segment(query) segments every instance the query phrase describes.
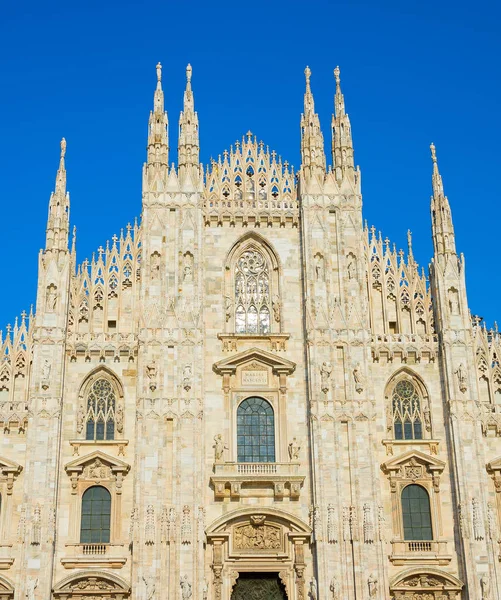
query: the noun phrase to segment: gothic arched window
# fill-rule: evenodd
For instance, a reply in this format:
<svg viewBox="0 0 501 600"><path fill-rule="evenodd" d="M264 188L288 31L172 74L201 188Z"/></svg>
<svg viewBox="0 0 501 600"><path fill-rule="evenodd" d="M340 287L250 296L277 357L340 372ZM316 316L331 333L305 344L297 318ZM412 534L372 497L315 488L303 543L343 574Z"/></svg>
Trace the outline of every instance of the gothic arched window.
<svg viewBox="0 0 501 600"><path fill-rule="evenodd" d="M111 494L107 489L101 486L92 486L86 490L82 497L81 525L80 532L80 543L90 544L93 543L110 543L111 505Z"/></svg>
<svg viewBox="0 0 501 600"><path fill-rule="evenodd" d="M258 397L246 398L238 407L237 412L237 458L238 462L275 462L275 439L274 412L272 407L265 399Z"/></svg>
<svg viewBox="0 0 501 600"><path fill-rule="evenodd" d="M406 379L400 381L395 385L392 396L392 407L394 436L396 440L418 439L423 439L423 417L422 412L421 399L415 386L411 381Z"/></svg>
<svg viewBox="0 0 501 600"><path fill-rule="evenodd" d="M270 276L268 262L265 257L259 250L253 248L243 251L236 263L234 279L235 305L235 333L268 334L270 331L270 314L272 307L270 291Z"/></svg>
<svg viewBox="0 0 501 600"><path fill-rule="evenodd" d="M98 378L91 386L88 392L86 402L86 440L113 440L115 433L115 424L116 396L114 388L108 379L104 378Z"/></svg>
<svg viewBox="0 0 501 600"><path fill-rule="evenodd" d="M405 487L402 492L401 497L402 516L403 522L404 540L408 541L421 540L433 540L430 505L430 501L428 493L423 486L412 484Z"/></svg>

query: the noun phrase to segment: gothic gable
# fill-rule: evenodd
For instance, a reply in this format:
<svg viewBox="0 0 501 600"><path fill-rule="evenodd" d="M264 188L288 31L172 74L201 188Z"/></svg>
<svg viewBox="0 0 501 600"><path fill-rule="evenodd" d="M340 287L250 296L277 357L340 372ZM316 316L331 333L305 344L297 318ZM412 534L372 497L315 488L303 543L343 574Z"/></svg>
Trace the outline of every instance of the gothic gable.
<svg viewBox="0 0 501 600"><path fill-rule="evenodd" d="M263 364L272 368L273 373L277 375L284 374L289 375L293 373L296 367L295 363L266 351L254 347L229 358L219 361L213 365L213 370L220 375L230 374L231 375L235 374L237 368L245 364L255 361Z"/></svg>

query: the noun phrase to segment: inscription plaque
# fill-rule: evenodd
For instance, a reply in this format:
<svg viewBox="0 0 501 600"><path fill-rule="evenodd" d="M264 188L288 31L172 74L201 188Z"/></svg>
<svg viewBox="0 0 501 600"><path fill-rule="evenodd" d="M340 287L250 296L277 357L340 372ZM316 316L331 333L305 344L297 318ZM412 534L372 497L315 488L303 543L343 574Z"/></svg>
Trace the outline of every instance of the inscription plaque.
<svg viewBox="0 0 501 600"><path fill-rule="evenodd" d="M268 371L262 370L254 370L250 371L242 371L242 385L247 386L264 385L268 385Z"/></svg>

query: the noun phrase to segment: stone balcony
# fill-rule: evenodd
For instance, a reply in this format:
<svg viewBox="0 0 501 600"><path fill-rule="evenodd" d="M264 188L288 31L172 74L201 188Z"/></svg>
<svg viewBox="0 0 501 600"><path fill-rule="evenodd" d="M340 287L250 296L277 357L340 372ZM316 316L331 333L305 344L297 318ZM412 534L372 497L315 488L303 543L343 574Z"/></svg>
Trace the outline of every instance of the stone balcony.
<svg viewBox="0 0 501 600"><path fill-rule="evenodd" d="M128 551L125 544L97 543L91 544L66 544L66 556L60 560L65 569L96 567L118 569L122 568L126 564Z"/></svg>
<svg viewBox="0 0 501 600"><path fill-rule="evenodd" d="M274 496L275 499L287 497L291 499L298 499L305 477L299 474L300 463L296 462L280 463L250 463L223 462L214 464L214 474L211 478L211 483L214 488L216 499L227 498Z"/></svg>
<svg viewBox="0 0 501 600"><path fill-rule="evenodd" d="M445 540L419 541L408 541L392 540L392 553L389 558L394 565L423 564L431 564L446 565L450 563L452 557L448 550L448 542Z"/></svg>

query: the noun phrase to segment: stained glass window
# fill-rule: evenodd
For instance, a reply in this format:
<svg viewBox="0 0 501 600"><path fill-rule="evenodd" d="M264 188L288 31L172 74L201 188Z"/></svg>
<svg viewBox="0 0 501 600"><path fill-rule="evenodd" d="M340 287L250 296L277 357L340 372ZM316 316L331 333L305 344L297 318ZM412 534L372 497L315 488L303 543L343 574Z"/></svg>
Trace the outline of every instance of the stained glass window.
<svg viewBox="0 0 501 600"><path fill-rule="evenodd" d="M82 498L81 530L80 537L80 543L110 543L111 504L111 496L108 490L101 486L92 486L85 491Z"/></svg>
<svg viewBox="0 0 501 600"><path fill-rule="evenodd" d="M423 428L421 406L421 401L416 389L412 382L408 380L404 380L397 383L394 389L392 399L394 435L395 439L423 439Z"/></svg>
<svg viewBox="0 0 501 600"><path fill-rule="evenodd" d="M87 397L86 436L86 440L110 440L114 439L115 427L115 413L116 399L113 387L107 379L101 378L94 382L91 387Z"/></svg>
<svg viewBox="0 0 501 600"><path fill-rule="evenodd" d="M403 489L401 497L404 534L404 540L408 541L417 540L433 540L432 531L430 505L429 496L426 490L422 486L413 484L407 486Z"/></svg>
<svg viewBox="0 0 501 600"><path fill-rule="evenodd" d="M237 262L235 272L235 328L237 333L266 334L270 332L270 315L271 307L269 273L268 263L263 254L253 248L242 253Z"/></svg>
<svg viewBox="0 0 501 600"><path fill-rule="evenodd" d="M257 397L251 397L243 401L239 406L237 410L237 450L238 462L275 462L275 446L274 413L272 406L264 399Z"/></svg>

